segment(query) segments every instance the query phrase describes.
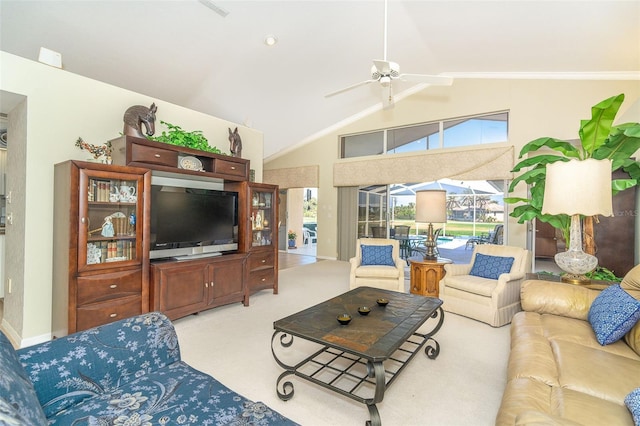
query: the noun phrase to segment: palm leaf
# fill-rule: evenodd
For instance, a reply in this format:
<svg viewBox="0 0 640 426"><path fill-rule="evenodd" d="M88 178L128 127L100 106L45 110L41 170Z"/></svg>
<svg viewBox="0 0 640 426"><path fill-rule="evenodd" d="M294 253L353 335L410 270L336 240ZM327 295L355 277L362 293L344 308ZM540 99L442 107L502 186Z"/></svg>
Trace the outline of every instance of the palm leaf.
<svg viewBox="0 0 640 426"><path fill-rule="evenodd" d="M530 170L517 177L513 180L509 186L509 192L512 192L518 183L522 181L529 184L543 180L546 174L546 167L537 167Z"/></svg>
<svg viewBox="0 0 640 426"><path fill-rule="evenodd" d="M554 155L540 155L531 157L521 161L510 171L513 172L519 172L521 169L537 165L544 165L556 162L557 161L570 161L565 157Z"/></svg>
<svg viewBox="0 0 640 426"><path fill-rule="evenodd" d="M533 140L524 145L519 154L519 158L521 158L526 154L530 152L535 151L543 147L562 152L566 157L575 158L579 158L580 154L579 150L569 142L554 138L548 137L544 137Z"/></svg>
<svg viewBox="0 0 640 426"><path fill-rule="evenodd" d="M622 171L623 170L629 174L631 178L635 180L640 182L640 162L636 161L633 159L628 159L622 167Z"/></svg>
<svg viewBox="0 0 640 426"><path fill-rule="evenodd" d="M612 125L616 115L624 99L624 94L620 94L607 99L605 99L591 108L592 118L587 121L585 120L581 121L581 126L579 130L580 139L584 150L587 154L585 158L591 157L594 151L604 144L611 131Z"/></svg>
<svg viewBox="0 0 640 426"><path fill-rule="evenodd" d="M613 180L612 181L612 187L613 195L614 195L621 191L637 186L638 181L635 179L615 179Z"/></svg>

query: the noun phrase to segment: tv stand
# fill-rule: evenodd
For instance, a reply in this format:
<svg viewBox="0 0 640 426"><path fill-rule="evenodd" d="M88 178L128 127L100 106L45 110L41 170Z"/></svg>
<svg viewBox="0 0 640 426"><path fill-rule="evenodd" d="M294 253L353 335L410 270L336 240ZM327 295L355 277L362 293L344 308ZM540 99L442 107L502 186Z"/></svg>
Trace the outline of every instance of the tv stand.
<svg viewBox="0 0 640 426"><path fill-rule="evenodd" d="M221 255L213 253L206 253L207 257L152 262L150 269L150 309L161 311L172 320L222 305L238 302L248 305L248 294L245 290L244 273L247 253L236 253Z"/></svg>

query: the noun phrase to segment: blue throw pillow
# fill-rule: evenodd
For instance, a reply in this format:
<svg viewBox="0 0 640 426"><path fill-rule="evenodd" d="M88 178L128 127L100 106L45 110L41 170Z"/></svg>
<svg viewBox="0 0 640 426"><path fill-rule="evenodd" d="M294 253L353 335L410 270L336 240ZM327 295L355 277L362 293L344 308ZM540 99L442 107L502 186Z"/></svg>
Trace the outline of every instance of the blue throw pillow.
<svg viewBox="0 0 640 426"><path fill-rule="evenodd" d="M362 258L361 265L378 265L395 266L395 263L392 257L393 245L367 245L361 244L361 256Z"/></svg>
<svg viewBox="0 0 640 426"><path fill-rule="evenodd" d="M625 401L624 399L625 404L631 413L633 418L636 425L640 425L640 387L634 390L626 396Z"/></svg>
<svg viewBox="0 0 640 426"><path fill-rule="evenodd" d="M502 273L509 273L514 261L514 257L505 257L486 255L477 253L473 264L469 274L475 276L491 279L498 279Z"/></svg>
<svg viewBox="0 0 640 426"><path fill-rule="evenodd" d="M595 333L596 338L601 345L607 345L615 342L624 336L636 323L640 318L640 301L635 299L621 288L619 284L615 284L610 286L601 292L592 303L588 315L588 319Z"/></svg>

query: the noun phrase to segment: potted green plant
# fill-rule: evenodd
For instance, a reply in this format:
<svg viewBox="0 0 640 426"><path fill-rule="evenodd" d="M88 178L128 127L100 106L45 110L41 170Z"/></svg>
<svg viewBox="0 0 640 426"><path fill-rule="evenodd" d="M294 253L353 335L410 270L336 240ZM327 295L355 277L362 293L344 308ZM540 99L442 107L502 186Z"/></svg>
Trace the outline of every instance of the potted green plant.
<svg viewBox="0 0 640 426"><path fill-rule="evenodd" d="M288 233L288 247L291 248L295 248L295 244L297 236L296 232L292 230L289 230Z"/></svg>
<svg viewBox="0 0 640 426"><path fill-rule="evenodd" d="M546 222L562 231L565 241L569 241L570 216L562 214L558 215L541 214L546 174L546 165L558 161L568 161L572 159L584 160L590 158L612 160L612 172L621 169L630 175L628 179L615 179L612 183L612 191L614 195L620 191L636 186L640 180L640 163L631 157L640 147L640 123L626 123L613 127L613 121L624 99L624 93L604 100L591 108L592 115L590 120L582 120L579 131L580 145L575 147L571 142L549 137L538 138L526 144L519 153L519 159L541 149L547 149L555 152L526 158L517 163L512 172L523 172L510 183L508 192L513 192L518 184L523 182L529 185L529 198L508 197L503 200L510 204L517 204L510 216L518 218L518 224L535 219ZM587 223L585 230L591 228ZM592 218L586 218L587 222Z"/></svg>
<svg viewBox="0 0 640 426"><path fill-rule="evenodd" d="M189 132L185 131L180 127L161 120L161 124L165 125L168 129L168 131L163 131L161 135L157 136L147 136L148 139L155 141L189 148L219 154L224 154L221 150L214 146L209 145L208 141L204 136L200 130Z"/></svg>

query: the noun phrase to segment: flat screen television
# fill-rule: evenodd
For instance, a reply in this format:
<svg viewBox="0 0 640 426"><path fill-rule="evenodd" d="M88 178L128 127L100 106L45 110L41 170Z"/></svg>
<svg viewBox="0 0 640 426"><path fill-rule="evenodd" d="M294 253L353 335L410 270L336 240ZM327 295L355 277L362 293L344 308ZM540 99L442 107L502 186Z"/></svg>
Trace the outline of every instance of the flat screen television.
<svg viewBox="0 0 640 426"><path fill-rule="evenodd" d="M152 184L150 206L150 259L173 257L190 258L220 254L238 249L238 192Z"/></svg>

